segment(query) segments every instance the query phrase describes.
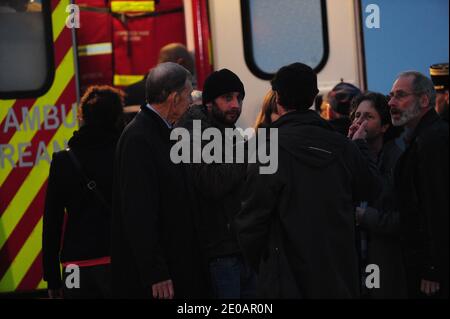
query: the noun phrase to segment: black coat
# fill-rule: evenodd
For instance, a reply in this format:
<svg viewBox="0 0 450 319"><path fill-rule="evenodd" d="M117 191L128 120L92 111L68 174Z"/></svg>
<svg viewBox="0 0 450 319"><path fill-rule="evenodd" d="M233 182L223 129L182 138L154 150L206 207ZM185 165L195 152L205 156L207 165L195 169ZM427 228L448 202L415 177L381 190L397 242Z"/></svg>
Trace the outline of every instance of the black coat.
<svg viewBox="0 0 450 319"><path fill-rule="evenodd" d="M348 136L348 132L351 125L352 124L350 118L346 117L330 120L328 122L336 131L345 136Z"/></svg>
<svg viewBox="0 0 450 319"><path fill-rule="evenodd" d="M198 204L198 209L197 214L202 237L203 246L208 257L211 258L235 254L241 254L233 224L234 218L240 209L242 186L246 172L246 164L226 163L224 159L221 163L213 163L209 164L203 163L189 165L189 173L195 186L196 199ZM224 127L210 116L207 112L205 106L194 106L178 121L178 126L188 129L193 137L193 120L201 120L201 132L209 128L213 127L220 130L224 136ZM201 152L201 150L193 148L193 152ZM203 147L206 143L202 141Z"/></svg>
<svg viewBox="0 0 450 319"><path fill-rule="evenodd" d="M48 288L53 289L61 287L60 262L87 260L110 255L110 228L111 212L92 191L88 190L83 179L68 155L67 151L60 151L53 155L48 182L43 223L43 262L44 278L48 283ZM73 135L68 144L81 164L85 175L96 182L97 188L105 200L111 207L114 153L119 134L115 131L104 130L83 126ZM61 237L65 208L68 214L64 235L64 243L60 254Z"/></svg>
<svg viewBox="0 0 450 319"><path fill-rule="evenodd" d="M437 114L434 109L430 109L423 117L411 136L406 150L396 166L395 179L396 192L400 206L401 238L407 273L407 277L410 297L419 297L420 279L440 282L442 294L448 297L449 253L449 145L449 126Z"/></svg>
<svg viewBox="0 0 450 319"><path fill-rule="evenodd" d="M367 290L370 298L389 299L393 298L398 299L403 299L407 297L405 272L400 243L400 216L396 202L394 191L394 172L395 166L403 151L397 144L395 139L384 145L378 161L378 165L380 173L383 178L383 187L382 191L376 200L369 204L361 220L360 225L363 230L367 232L368 238L368 257L367 264L374 264L378 266L380 270L380 288Z"/></svg>
<svg viewBox="0 0 450 319"><path fill-rule="evenodd" d="M355 221L353 203L364 198L372 198L378 195L381 180L373 176L376 168L373 162L371 166L355 144L335 131L313 111L296 111L283 116L272 125L278 128L279 140L279 162L278 171L272 175L259 175L257 164L250 164L243 202L243 207L236 220L239 239L245 256L255 268L259 268L258 290L261 297L278 298L357 298L360 292L359 275L355 236ZM361 146L368 157L367 145L361 141Z"/></svg>
<svg viewBox="0 0 450 319"><path fill-rule="evenodd" d="M130 298L152 298L152 284L171 279L174 285L175 298L197 298L206 296L205 265L201 256L194 226L193 209L189 189L182 166L173 164L170 158L170 151L172 144L170 140L170 130L158 114L143 106L135 118L125 129L119 141L116 156L112 229L112 250L111 261L113 282L113 293L115 297Z"/></svg>

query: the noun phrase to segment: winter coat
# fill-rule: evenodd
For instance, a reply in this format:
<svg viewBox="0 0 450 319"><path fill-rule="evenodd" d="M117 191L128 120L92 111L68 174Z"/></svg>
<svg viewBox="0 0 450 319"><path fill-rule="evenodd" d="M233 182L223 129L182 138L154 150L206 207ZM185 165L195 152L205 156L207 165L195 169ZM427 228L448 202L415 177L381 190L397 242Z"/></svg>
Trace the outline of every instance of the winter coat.
<svg viewBox="0 0 450 319"><path fill-rule="evenodd" d="M174 286L175 298L198 298L206 296L206 265L200 253L200 245L198 241L193 216L194 209L183 166L174 164L169 156L172 143L170 139L170 130L158 114L151 110L147 106L143 106L132 122L124 130L117 147L113 197L112 246L111 260L113 293L114 297L129 298L151 298L153 284L171 279Z"/></svg>
<svg viewBox="0 0 450 319"><path fill-rule="evenodd" d="M398 161L395 172L395 181L396 195L399 200L400 209L401 239L407 274L410 297L414 298L420 296L419 292L421 279L440 282L442 296L448 296L449 258L449 145L449 126L437 114L434 109L430 109L423 117L407 142L408 146L406 150Z"/></svg>
<svg viewBox="0 0 450 319"><path fill-rule="evenodd" d="M233 225L234 216L240 211L240 206L242 186L245 175L246 165L233 163L228 164L223 162L210 164L202 163L189 165L189 173L192 177L199 210L197 213L203 242L203 246L209 258L215 258L228 255L239 254L240 250L237 241L237 237ZM224 127L207 114L205 106L193 106L181 119L176 126L185 128L193 135L193 120L201 120L201 132L209 128L213 127L219 129L224 137ZM202 147L208 142L202 141ZM193 149L193 152L199 152L200 150Z"/></svg>
<svg viewBox="0 0 450 319"><path fill-rule="evenodd" d="M394 191L394 170L397 162L402 153L402 149L397 145L396 140L392 141L384 145L381 153L379 157L378 165L380 173L383 178L383 188L380 196L367 207L360 223L361 229L367 232L368 240L368 257L367 264L374 264L378 266L380 271L380 287L369 289L368 294L369 298L385 299L389 298L402 299L407 298L405 272L400 243L400 217L396 202Z"/></svg>
<svg viewBox="0 0 450 319"><path fill-rule="evenodd" d="M61 151L54 154L51 163L47 189L43 222L43 262L44 280L48 281L48 288L53 289L61 288L60 262L78 261L110 256L110 229L114 155L119 133L113 130L104 130L83 125L73 136L69 141L68 145L74 153L87 177L95 181L99 191L109 207L106 207L94 192L88 189L85 181L73 163L67 151ZM64 239L62 235L65 211L67 211L67 219L64 232Z"/></svg>
<svg viewBox="0 0 450 319"><path fill-rule="evenodd" d="M377 177L375 163L367 161L368 153L367 144L361 140L359 144L366 157L354 143L332 129L329 124L313 111L295 111L284 115L272 125L278 129L279 157L278 171L271 175L259 174L259 164L250 164L244 194L242 209L236 219L239 241L247 259L255 269L259 269L258 286L259 296L267 298L355 298L360 295L359 272L355 236L355 220L353 203L364 198L374 199L379 194L380 181Z"/></svg>

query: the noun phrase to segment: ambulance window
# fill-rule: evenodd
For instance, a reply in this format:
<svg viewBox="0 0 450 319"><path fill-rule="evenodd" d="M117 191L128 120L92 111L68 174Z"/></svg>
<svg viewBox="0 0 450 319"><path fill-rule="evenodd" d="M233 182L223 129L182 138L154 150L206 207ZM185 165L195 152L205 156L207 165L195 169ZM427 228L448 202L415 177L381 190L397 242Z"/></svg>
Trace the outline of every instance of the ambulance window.
<svg viewBox="0 0 450 319"><path fill-rule="evenodd" d="M250 70L257 76L264 79L271 79L276 71L281 67L290 63L299 62L305 63L319 72L325 64L328 57L328 38L325 0L285 0L281 1L269 0L241 0L242 15L244 38L245 59Z"/></svg>
<svg viewBox="0 0 450 319"><path fill-rule="evenodd" d="M50 4L50 0L0 0L0 98L5 99L15 98L36 97L45 93L49 88L53 80L53 55Z"/></svg>

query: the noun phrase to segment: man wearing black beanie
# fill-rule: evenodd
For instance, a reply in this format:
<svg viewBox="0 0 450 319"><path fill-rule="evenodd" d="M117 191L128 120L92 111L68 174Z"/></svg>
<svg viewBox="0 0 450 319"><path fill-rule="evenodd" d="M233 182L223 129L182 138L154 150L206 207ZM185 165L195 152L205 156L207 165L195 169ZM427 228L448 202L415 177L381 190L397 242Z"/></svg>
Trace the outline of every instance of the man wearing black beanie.
<svg viewBox="0 0 450 319"><path fill-rule="evenodd" d="M368 162L368 147L364 139L366 134L364 122L353 136L357 144L337 132L313 110L309 110L318 92L316 74L308 65L296 63L280 68L271 83L276 96L277 110L280 117L271 126L278 129L278 140L269 142L278 142L278 170L272 175L260 174L261 163L249 164L242 200L243 204L235 223L239 241L246 260L258 273L258 297L271 298L358 298L360 290L359 272L355 238L354 201L371 199L378 195L380 185L374 162ZM319 193L328 195L322 198L316 198Z"/></svg>
<svg viewBox="0 0 450 319"><path fill-rule="evenodd" d="M198 223L205 251L209 259L209 267L212 289L216 298L223 299L253 298L256 288L256 277L254 272L250 270L244 262L233 225L234 218L240 208L241 189L245 176L246 164L236 164L235 158L230 161L214 162L210 164L204 163L190 164L189 168L198 205ZM241 113L243 100L245 96L244 85L236 74L226 68L211 74L205 81L202 96L203 105L191 107L178 123L178 126L188 129L192 136L196 134L194 120L201 121L201 133L210 128L218 129L226 141L225 129L234 127ZM202 149L193 148L193 153L201 154L203 147L208 141L202 141ZM224 142L234 144L234 140Z"/></svg>

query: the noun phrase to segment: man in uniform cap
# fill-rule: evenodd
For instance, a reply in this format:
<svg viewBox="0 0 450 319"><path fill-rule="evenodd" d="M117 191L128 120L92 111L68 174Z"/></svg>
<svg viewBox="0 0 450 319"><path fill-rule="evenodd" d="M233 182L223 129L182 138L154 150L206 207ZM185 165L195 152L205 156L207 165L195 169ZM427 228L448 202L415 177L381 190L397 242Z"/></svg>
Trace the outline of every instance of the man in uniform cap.
<svg viewBox="0 0 450 319"><path fill-rule="evenodd" d="M435 64L430 67L430 73L432 81L433 81L436 92L436 111L444 120L448 122L449 102L449 88L448 84L449 68L449 63L443 63L441 64Z"/></svg>

